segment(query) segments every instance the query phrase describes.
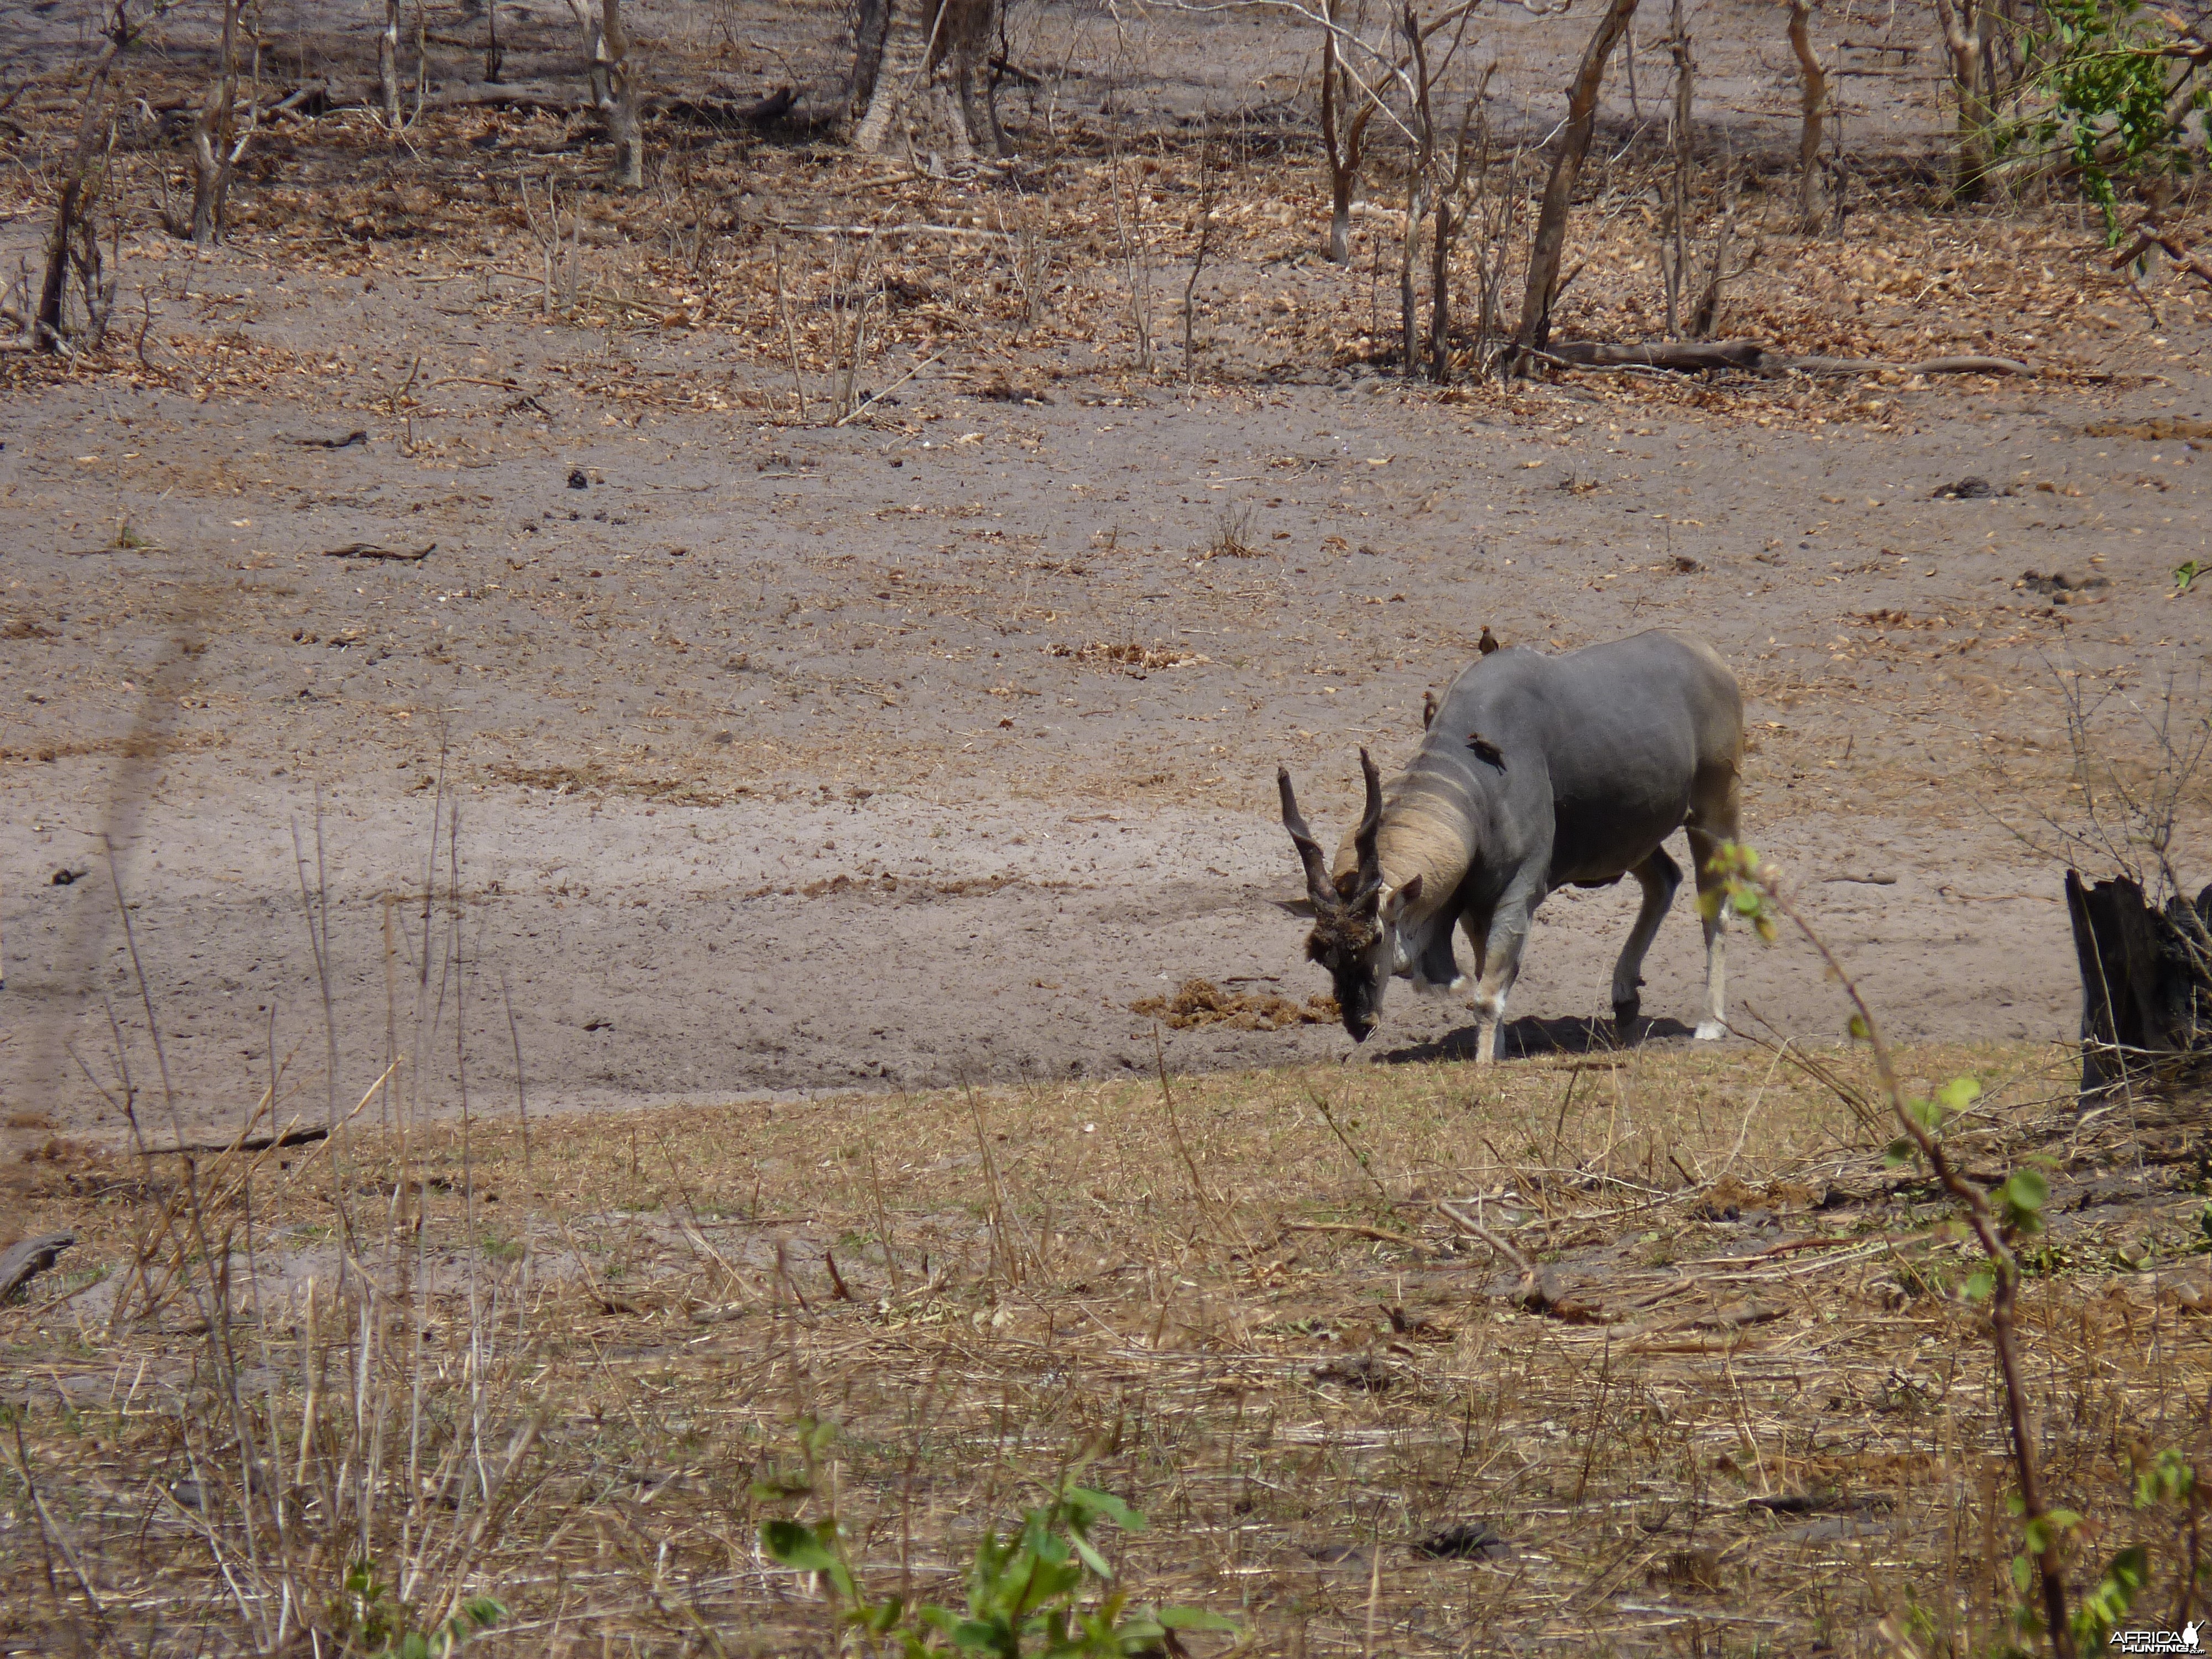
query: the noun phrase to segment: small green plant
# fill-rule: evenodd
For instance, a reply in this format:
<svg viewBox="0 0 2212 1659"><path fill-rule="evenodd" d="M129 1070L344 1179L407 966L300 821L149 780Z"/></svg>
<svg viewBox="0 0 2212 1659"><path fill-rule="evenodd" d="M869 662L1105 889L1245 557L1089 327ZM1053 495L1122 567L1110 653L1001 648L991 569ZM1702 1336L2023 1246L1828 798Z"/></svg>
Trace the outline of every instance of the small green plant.
<svg viewBox="0 0 2212 1659"><path fill-rule="evenodd" d="M448 1659L477 1634L492 1628L508 1615L507 1608L493 1597L467 1597L452 1615L430 1631L414 1628L418 1610L401 1599L380 1578L375 1563L363 1559L352 1565L328 1611L331 1630L351 1650L380 1659Z"/></svg>
<svg viewBox="0 0 2212 1659"><path fill-rule="evenodd" d="M2149 1580L2149 1554L2144 1546L2136 1545L2119 1550L2111 1559L2095 1586L2083 1595L2072 1616L2075 1638L2081 1650L2087 1653L2107 1647L2112 1633ZM2135 1469L2134 1505L2139 1511L2163 1503L2186 1505L2192 1546L2198 1521L2199 1497L2196 1470L2179 1451L2169 1447ZM2061 1510L2051 1516L2054 1523L2063 1520L2069 1527L2078 1524L2079 1517ZM2023 1574L2018 1561L2014 1568L2016 1583Z"/></svg>
<svg viewBox="0 0 2212 1659"><path fill-rule="evenodd" d="M2207 568L2194 558L2178 565L2173 573L2175 585L2174 594L2179 596L2191 591L2194 583Z"/></svg>
<svg viewBox="0 0 2212 1659"><path fill-rule="evenodd" d="M819 1574L832 1592L844 1627L877 1641L890 1641L907 1659L952 1651L988 1655L1005 1659L1123 1659L1158 1649L1173 1631L1234 1631L1231 1621L1197 1608L1131 1607L1092 1535L1103 1522L1131 1533L1145 1529L1146 1517L1115 1496L1073 1484L1072 1471L1052 1488L1048 1504L1025 1511L1019 1527L1004 1539L987 1529L969 1568L965 1612L891 1595L873 1601L856 1577L841 1525L834 1514L811 1524L788 1517L763 1522L761 1545L772 1559L794 1571ZM804 1474L756 1485L755 1497L767 1501L810 1492L836 1431L811 1418L797 1425Z"/></svg>

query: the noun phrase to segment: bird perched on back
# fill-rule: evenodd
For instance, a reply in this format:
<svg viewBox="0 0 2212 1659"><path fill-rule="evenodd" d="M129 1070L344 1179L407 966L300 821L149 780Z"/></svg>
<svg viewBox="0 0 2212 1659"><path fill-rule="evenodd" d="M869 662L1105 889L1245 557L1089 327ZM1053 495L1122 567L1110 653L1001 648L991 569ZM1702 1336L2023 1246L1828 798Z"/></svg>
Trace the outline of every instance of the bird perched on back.
<svg viewBox="0 0 2212 1659"><path fill-rule="evenodd" d="M1494 635L1489 625L1484 624L1478 643L1479 653L1486 657L1502 648L1500 643Z"/></svg>

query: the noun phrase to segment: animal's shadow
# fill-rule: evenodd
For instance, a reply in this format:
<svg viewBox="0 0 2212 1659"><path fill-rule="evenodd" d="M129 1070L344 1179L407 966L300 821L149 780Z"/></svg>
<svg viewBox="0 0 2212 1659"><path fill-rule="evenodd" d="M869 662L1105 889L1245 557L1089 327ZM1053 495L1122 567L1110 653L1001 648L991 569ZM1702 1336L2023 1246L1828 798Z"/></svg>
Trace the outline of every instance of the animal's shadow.
<svg viewBox="0 0 2212 1659"><path fill-rule="evenodd" d="M1692 1037L1692 1029L1678 1020L1664 1018L1638 1019L1632 1041L1623 1042L1611 1018L1566 1018L1547 1019L1531 1017L1509 1022L1504 1028L1504 1055L1507 1060L1547 1054L1580 1054L1617 1052L1648 1041ZM1474 1060L1476 1056L1477 1026L1471 1024L1455 1029L1437 1040L1387 1050L1376 1057L1383 1063L1394 1064Z"/></svg>

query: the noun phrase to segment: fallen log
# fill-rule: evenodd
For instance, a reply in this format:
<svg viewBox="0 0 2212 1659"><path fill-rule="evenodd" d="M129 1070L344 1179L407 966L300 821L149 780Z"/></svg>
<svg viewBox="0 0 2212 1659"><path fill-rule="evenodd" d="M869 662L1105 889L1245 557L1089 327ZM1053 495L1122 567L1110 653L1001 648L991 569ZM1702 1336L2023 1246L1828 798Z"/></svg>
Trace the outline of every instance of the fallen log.
<svg viewBox="0 0 2212 1659"><path fill-rule="evenodd" d="M252 1152L316 1144L327 1139L331 1131L325 1126L296 1127L276 1133L240 1138L223 1142L187 1143L144 1148L143 1155L149 1158L168 1156L212 1156L240 1152Z"/></svg>
<svg viewBox="0 0 2212 1659"><path fill-rule="evenodd" d="M422 106L426 109L491 106L541 110L559 113L582 112L593 107L586 92L574 86L550 82L503 82L496 83L471 83L444 88L424 97Z"/></svg>
<svg viewBox="0 0 2212 1659"><path fill-rule="evenodd" d="M758 99L742 102L723 98L689 98L671 96L646 100L647 112L666 118L686 120L696 125L720 128L768 125L786 117L799 101L796 88L787 84Z"/></svg>
<svg viewBox="0 0 2212 1659"><path fill-rule="evenodd" d="M75 1236L64 1231L21 1240L0 1254L0 1303L8 1302L40 1274L53 1267L63 1251L75 1244Z"/></svg>
<svg viewBox="0 0 2212 1659"><path fill-rule="evenodd" d="M640 109L647 115L716 127L763 126L787 118L802 100L797 88L786 84L757 99L746 100L726 97L665 94L641 100ZM444 88L424 97L423 108L504 107L572 114L596 112L586 88L556 82L477 82Z"/></svg>
<svg viewBox="0 0 2212 1659"><path fill-rule="evenodd" d="M2132 264L2154 246L2165 252L2174 262L2209 284L2212 284L2212 264L2171 230L2147 217L2136 227L2131 240L2112 256L2111 265L2115 270Z"/></svg>
<svg viewBox="0 0 2212 1659"><path fill-rule="evenodd" d="M437 544L434 542L415 550L397 550L370 544L358 543L325 551L321 556L337 558L390 561L418 563L435 550Z"/></svg>
<svg viewBox="0 0 2212 1659"><path fill-rule="evenodd" d="M2139 884L2124 876L2085 885L2077 870L2067 871L2065 893L2082 990L2081 1105L2094 1104L2135 1082L2166 1091L2212 1079L2212 884L2199 894L2194 904L2177 894L2160 909L2150 906Z"/></svg>
<svg viewBox="0 0 2212 1659"><path fill-rule="evenodd" d="M2033 375L2039 372L2027 362L1995 356L1971 356L1941 357L1915 362L1784 353L1748 340L1622 344L1598 342L1555 342L1539 355L1564 367L1583 368L1641 368L1691 373L1736 370L1775 377L1794 373L1813 375L1878 374Z"/></svg>
<svg viewBox="0 0 2212 1659"><path fill-rule="evenodd" d="M1654 343L1624 345L1595 342L1555 342L1544 348L1544 355L1575 367L1643 367L1697 372L1731 368L1759 372L1771 355L1753 341L1730 342Z"/></svg>

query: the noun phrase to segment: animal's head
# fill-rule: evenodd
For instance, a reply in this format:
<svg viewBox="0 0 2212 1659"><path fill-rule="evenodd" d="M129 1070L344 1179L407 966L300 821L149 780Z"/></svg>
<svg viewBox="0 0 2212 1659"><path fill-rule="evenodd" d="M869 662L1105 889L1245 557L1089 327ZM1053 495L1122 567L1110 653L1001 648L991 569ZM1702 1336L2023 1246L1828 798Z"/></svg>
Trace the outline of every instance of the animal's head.
<svg viewBox="0 0 2212 1659"><path fill-rule="evenodd" d="M1278 769L1283 820L1304 865L1316 923L1305 945L1308 957L1329 970L1345 1028L1355 1040L1364 1042L1377 1024L1388 979L1403 966L1407 957L1400 940L1400 922L1421 894L1421 877L1417 874L1396 889L1385 890L1376 847L1382 811L1379 772L1364 748L1360 755L1366 791L1365 810L1353 841L1357 866L1340 881L1329 874L1324 853L1298 811L1288 771Z"/></svg>

